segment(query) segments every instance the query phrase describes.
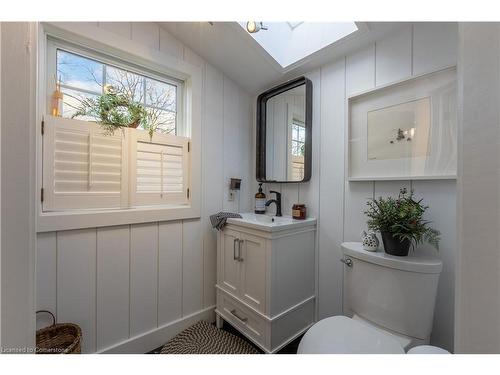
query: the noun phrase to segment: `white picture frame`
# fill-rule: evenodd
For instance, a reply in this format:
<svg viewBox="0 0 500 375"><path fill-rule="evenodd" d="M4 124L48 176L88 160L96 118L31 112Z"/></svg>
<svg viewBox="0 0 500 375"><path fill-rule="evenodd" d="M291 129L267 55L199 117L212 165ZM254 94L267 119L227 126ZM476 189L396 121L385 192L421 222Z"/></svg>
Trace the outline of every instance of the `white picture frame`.
<svg viewBox="0 0 500 375"><path fill-rule="evenodd" d="M457 172L457 110L456 67L450 67L439 71L402 81L352 96L347 99L347 111L348 115L346 141L348 181L379 180L455 179Z"/></svg>

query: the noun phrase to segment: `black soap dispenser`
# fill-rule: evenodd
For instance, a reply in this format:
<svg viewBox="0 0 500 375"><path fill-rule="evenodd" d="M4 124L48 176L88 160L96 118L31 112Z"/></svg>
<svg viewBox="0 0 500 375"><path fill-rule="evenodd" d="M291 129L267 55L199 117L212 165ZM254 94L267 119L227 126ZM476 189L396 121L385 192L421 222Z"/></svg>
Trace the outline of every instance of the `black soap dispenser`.
<svg viewBox="0 0 500 375"><path fill-rule="evenodd" d="M265 214L266 208L265 203L266 205L266 196L262 189L262 183L259 183L259 186L258 191L255 195L255 211L253 211L257 214Z"/></svg>

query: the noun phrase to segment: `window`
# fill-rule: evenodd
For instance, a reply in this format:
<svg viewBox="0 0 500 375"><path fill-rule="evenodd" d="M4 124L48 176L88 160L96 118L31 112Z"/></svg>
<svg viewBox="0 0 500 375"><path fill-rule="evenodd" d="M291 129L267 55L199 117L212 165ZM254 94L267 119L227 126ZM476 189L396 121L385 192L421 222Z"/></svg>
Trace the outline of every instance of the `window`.
<svg viewBox="0 0 500 375"><path fill-rule="evenodd" d="M122 68L71 52L59 47L55 47L56 71L54 81L60 82L63 95L63 102L62 117L71 118L77 111L82 100L86 98L96 98L108 90L113 89L118 92L125 93L145 107L148 114L148 123L153 127L155 132L167 134L177 134L178 120L177 112L178 104L178 92L181 88L179 83L175 84L157 79ZM86 120L95 120L91 118L82 118Z"/></svg>
<svg viewBox="0 0 500 375"><path fill-rule="evenodd" d="M293 118L290 128L291 132L291 147L289 161L290 174L294 180L302 180L304 175L304 161L305 139L305 127L303 123Z"/></svg>
<svg viewBox="0 0 500 375"><path fill-rule="evenodd" d="M291 127L292 133L292 152L291 150L292 155L297 156L304 156L305 134L305 128L303 124L299 124L296 122L294 122Z"/></svg>
<svg viewBox="0 0 500 375"><path fill-rule="evenodd" d="M246 22L239 22L239 25L245 30L245 34L257 44L270 55L283 70L294 64L299 64L307 62L307 57L330 46L340 43L343 39L359 30L355 22L294 22L286 21L284 22L265 22L268 31L253 33L248 33L246 29Z"/></svg>
<svg viewBox="0 0 500 375"><path fill-rule="evenodd" d="M189 203L190 163L190 138L181 135L188 134L182 121L182 98L183 82L144 70L104 56L100 58L93 52L80 50L76 47L49 40L47 76L56 78L60 83L63 100L61 117L49 115L44 116L43 136L43 211L57 211L91 209L114 209L166 205L185 205ZM112 134L106 133L93 117L73 117L83 99L98 97L110 89L129 94L130 98L144 106L147 112L147 124L142 128L121 128ZM48 96L54 91L56 80L47 79ZM149 126L155 131L150 135Z"/></svg>

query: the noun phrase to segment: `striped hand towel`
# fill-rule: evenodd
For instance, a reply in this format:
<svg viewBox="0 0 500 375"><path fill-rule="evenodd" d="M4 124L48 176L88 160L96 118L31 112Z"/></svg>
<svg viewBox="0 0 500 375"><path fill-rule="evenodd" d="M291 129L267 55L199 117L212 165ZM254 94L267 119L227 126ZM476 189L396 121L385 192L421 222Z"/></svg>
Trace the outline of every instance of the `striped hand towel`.
<svg viewBox="0 0 500 375"><path fill-rule="evenodd" d="M220 230L225 226L227 219L228 218L239 218L243 217L240 214L227 212L220 212L210 216L210 220L213 228L217 228L215 229Z"/></svg>

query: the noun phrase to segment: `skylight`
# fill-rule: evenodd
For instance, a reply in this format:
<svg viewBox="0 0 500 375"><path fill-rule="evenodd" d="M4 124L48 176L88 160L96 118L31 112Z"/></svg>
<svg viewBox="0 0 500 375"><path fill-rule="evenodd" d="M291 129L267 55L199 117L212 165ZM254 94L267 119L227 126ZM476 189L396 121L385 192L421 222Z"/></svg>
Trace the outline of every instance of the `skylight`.
<svg viewBox="0 0 500 375"><path fill-rule="evenodd" d="M265 51L284 68L285 68L324 48L334 43L358 30L354 22L314 23L316 22L264 22L264 24L269 30L262 30L256 33L248 34L250 36L265 49ZM240 26L246 30L246 22L240 22Z"/></svg>

